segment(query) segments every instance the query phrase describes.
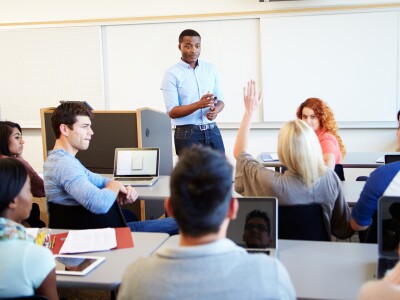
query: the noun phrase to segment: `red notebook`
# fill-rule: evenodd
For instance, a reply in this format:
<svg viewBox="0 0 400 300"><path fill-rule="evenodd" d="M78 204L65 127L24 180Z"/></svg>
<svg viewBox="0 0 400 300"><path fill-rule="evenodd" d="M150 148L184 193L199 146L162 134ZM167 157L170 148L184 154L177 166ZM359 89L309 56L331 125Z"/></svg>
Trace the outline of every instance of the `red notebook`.
<svg viewBox="0 0 400 300"><path fill-rule="evenodd" d="M116 249L130 248L134 247L134 245L132 235L129 227L122 227L118 228L115 228L116 233L117 245ZM64 232L66 233L55 234L51 235L51 240L52 242L55 237L55 239L54 245L52 249L53 254L59 254L59 252L68 234L68 232Z"/></svg>

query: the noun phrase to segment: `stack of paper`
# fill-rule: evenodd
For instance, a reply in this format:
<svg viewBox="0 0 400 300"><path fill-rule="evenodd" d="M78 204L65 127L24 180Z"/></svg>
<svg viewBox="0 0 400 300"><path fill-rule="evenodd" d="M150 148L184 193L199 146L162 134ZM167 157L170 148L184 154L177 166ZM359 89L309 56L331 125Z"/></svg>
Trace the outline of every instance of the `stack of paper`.
<svg viewBox="0 0 400 300"><path fill-rule="evenodd" d="M115 229L111 228L107 228L103 229L76 230L70 230L66 239L61 248L59 253L77 253L90 252L110 250L111 249L117 247L117 243Z"/></svg>

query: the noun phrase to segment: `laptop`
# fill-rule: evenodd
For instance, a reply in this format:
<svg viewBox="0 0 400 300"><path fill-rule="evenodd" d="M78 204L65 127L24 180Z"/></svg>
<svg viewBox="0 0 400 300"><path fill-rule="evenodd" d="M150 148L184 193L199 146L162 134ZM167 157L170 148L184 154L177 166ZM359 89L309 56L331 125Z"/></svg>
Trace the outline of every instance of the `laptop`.
<svg viewBox="0 0 400 300"><path fill-rule="evenodd" d="M159 177L159 172L160 148L115 148L114 167L114 180L122 182L124 185L137 186L153 186Z"/></svg>
<svg viewBox="0 0 400 300"><path fill-rule="evenodd" d="M399 161L400 159L400 154L386 154L384 157L384 163L387 164Z"/></svg>
<svg viewBox="0 0 400 300"><path fill-rule="evenodd" d="M398 261L400 248L399 249L400 237L400 197L382 196L378 201L377 221L378 229L378 260L377 277L382 278L388 270L392 269Z"/></svg>
<svg viewBox="0 0 400 300"><path fill-rule="evenodd" d="M277 198L273 197L244 197L242 198L238 198L239 204L239 210L236 219L230 221L227 233L227 237L233 241L238 245L243 247L250 253L263 253L272 256L277 256L278 240L278 231ZM265 218L266 216L270 222L270 229L266 223ZM246 216L248 220L246 223Z"/></svg>

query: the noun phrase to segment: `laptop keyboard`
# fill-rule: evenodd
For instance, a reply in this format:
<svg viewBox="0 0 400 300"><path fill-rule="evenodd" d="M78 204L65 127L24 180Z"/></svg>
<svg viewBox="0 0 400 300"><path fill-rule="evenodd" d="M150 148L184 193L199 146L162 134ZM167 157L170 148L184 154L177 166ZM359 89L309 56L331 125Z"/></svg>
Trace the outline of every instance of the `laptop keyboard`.
<svg viewBox="0 0 400 300"><path fill-rule="evenodd" d="M144 177L140 177L128 178L122 177L124 178L115 178L115 180L122 181L150 181L154 178Z"/></svg>

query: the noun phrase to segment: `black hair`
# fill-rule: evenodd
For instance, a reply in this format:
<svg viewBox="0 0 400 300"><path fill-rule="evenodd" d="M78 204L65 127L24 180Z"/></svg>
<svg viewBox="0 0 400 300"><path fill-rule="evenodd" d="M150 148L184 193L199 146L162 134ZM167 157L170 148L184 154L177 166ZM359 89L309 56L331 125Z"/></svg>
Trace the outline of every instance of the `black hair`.
<svg viewBox="0 0 400 300"><path fill-rule="evenodd" d="M397 121L399 121L400 115L400 109L397 114Z"/></svg>
<svg viewBox="0 0 400 300"><path fill-rule="evenodd" d="M225 155L208 147L204 147L199 145L195 145L190 148L184 150L180 156L179 161L173 171L171 177L170 185L171 195L171 204L174 216L181 231L185 234L195 237L203 236L210 233L215 233L219 231L220 226L225 218L229 208L232 191L232 178L233 168L226 159Z"/></svg>
<svg viewBox="0 0 400 300"><path fill-rule="evenodd" d="M9 139L12 133L13 128L17 128L20 132L22 135L22 130L19 124L13 122L7 121L0 121L0 153L1 155L10 156L11 158L12 154L10 153L9 146Z"/></svg>
<svg viewBox="0 0 400 300"><path fill-rule="evenodd" d="M262 219L265 221L267 228L267 232L269 236L271 232L271 227L270 220L266 212L261 211L256 209L252 211L247 214L245 220L245 224L247 224L247 223L250 219L257 218L257 217Z"/></svg>
<svg viewBox="0 0 400 300"><path fill-rule="evenodd" d="M18 159L13 158L4 158L0 159L0 214L2 214L7 207L8 207L9 203L13 202L15 197L19 194L23 187L27 179L28 175L26 168Z"/></svg>
<svg viewBox="0 0 400 300"><path fill-rule="evenodd" d="M179 36L179 40L178 38L179 43L182 43L184 35L185 36L198 36L201 40L201 38L200 34L196 31L191 29L187 29L183 31L182 31L180 35Z"/></svg>
<svg viewBox="0 0 400 300"><path fill-rule="evenodd" d="M54 134L57 140L61 135L60 128L60 124L64 124L68 126L68 128L72 129L73 124L76 123L76 116L86 116L91 119L93 116L93 114L88 106L87 106L82 102L64 102L57 107L54 111L51 118L51 122Z"/></svg>

